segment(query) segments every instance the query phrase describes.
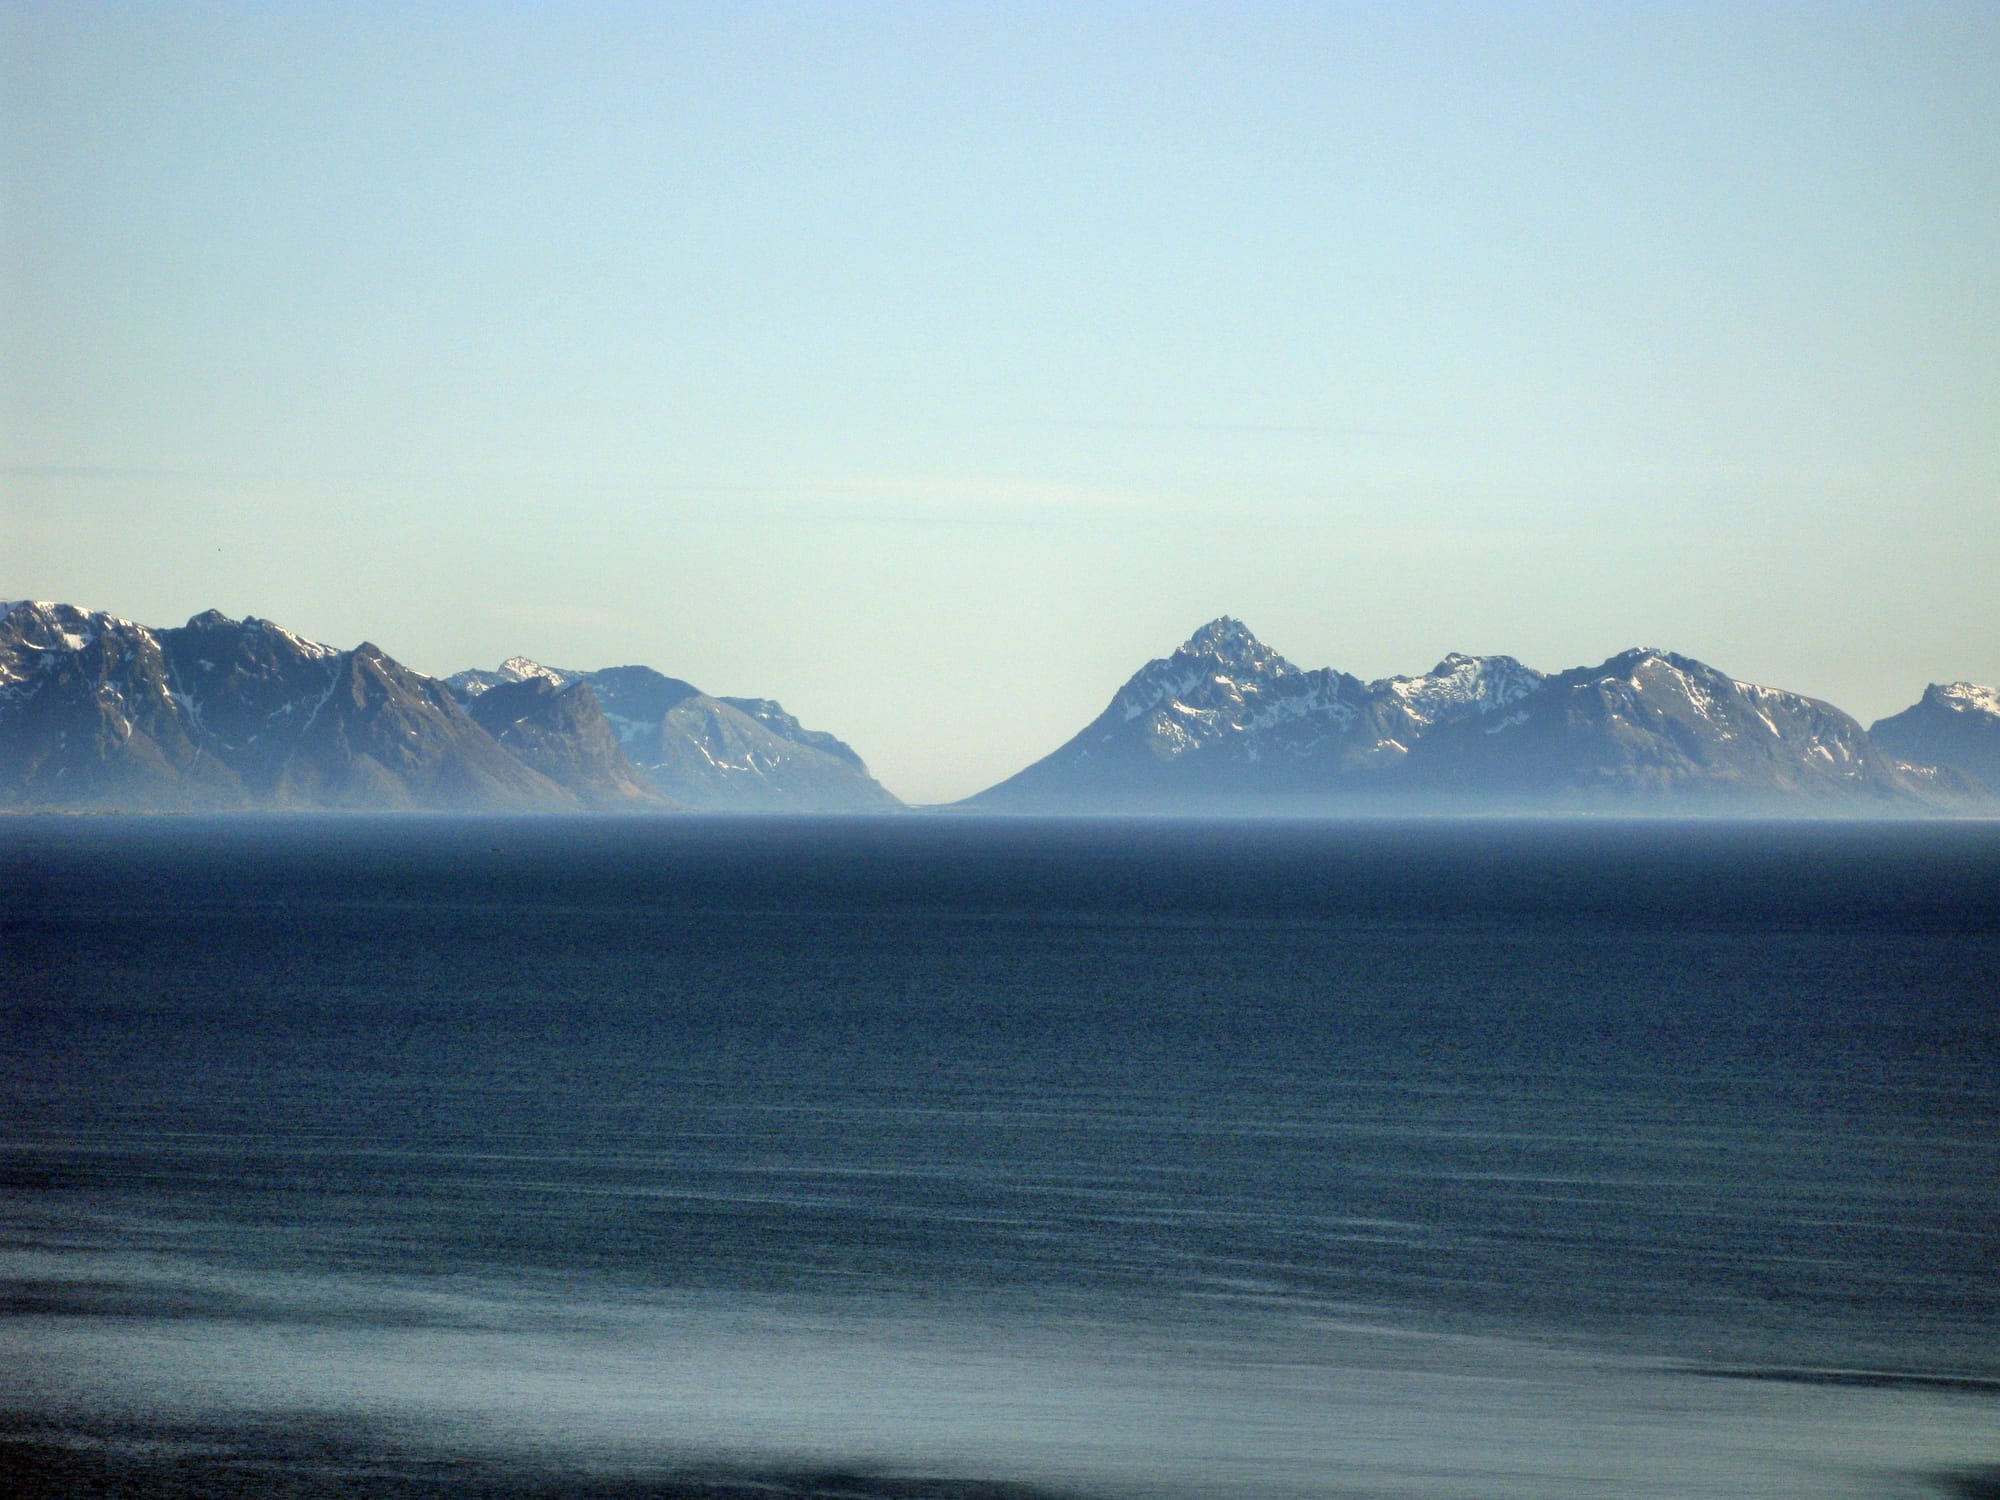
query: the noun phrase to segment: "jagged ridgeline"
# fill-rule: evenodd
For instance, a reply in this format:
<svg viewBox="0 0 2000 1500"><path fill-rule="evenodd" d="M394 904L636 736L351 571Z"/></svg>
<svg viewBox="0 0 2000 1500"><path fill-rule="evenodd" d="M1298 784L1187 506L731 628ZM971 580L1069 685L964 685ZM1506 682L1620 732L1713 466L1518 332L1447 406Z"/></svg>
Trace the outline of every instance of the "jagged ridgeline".
<svg viewBox="0 0 2000 1500"><path fill-rule="evenodd" d="M2000 811L2000 692L1971 684L1933 685L1914 706L1867 729L1827 703L1744 682L1670 651L1630 650L1597 665L1546 675L1505 656L1449 655L1426 674L1365 681L1332 668L1301 670L1226 616L1133 676L1101 715L1062 748L959 806L987 812L1233 814L1645 812L1989 815ZM842 740L807 728L771 699L714 696L643 665L576 671L519 658L440 681L408 669L368 642L347 651L302 638L266 620L209 613L163 630L58 603L0 605L0 807L157 810L241 808L608 811L876 812L900 806Z"/></svg>
<svg viewBox="0 0 2000 1500"><path fill-rule="evenodd" d="M154 628L60 603L0 605L0 806L92 810L313 809L578 811L851 811L897 807L850 748L833 736L809 730L768 700L715 699L642 666L588 673L555 672L518 659L494 674L464 673L446 683L406 668L369 642L345 651L300 637L267 620L203 613L179 628Z"/></svg>
<svg viewBox="0 0 2000 1500"><path fill-rule="evenodd" d="M1330 668L1302 670L1257 639L1241 622L1225 617L1203 626L1176 653L1143 666L1090 725L1048 756L961 805L973 810L1048 813L1091 811L1214 813L1683 811L1703 813L1849 815L1989 812L2000 802L2000 695L1965 685L1932 689L1920 705L1870 731L1828 703L1738 681L1698 661L1660 650L1631 649L1595 666L1544 675L1507 656L1449 655L1426 674L1366 681Z"/></svg>

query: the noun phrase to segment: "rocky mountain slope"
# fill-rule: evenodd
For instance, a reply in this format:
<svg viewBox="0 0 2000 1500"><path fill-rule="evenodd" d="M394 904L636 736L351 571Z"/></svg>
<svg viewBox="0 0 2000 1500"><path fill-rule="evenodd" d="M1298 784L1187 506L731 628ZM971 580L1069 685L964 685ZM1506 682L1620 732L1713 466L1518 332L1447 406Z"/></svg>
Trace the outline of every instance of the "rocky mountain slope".
<svg viewBox="0 0 2000 1500"><path fill-rule="evenodd" d="M1055 811L1310 809L1332 800L1359 806L1389 795L1413 747L1434 729L1505 708L1536 689L1542 676L1508 657L1449 656L1430 673L1368 683L1332 668L1302 670L1258 640L1241 622L1224 616L1199 629L1180 649L1139 669L1096 720L1054 753L962 805L990 810Z"/></svg>
<svg viewBox="0 0 2000 1500"><path fill-rule="evenodd" d="M158 630L62 604L19 603L0 614L0 806L144 809L238 808L563 809L581 805L576 795L511 754L470 718L443 684L403 667L370 643L342 652L254 618L234 622L212 610L177 628Z"/></svg>
<svg viewBox="0 0 2000 1500"><path fill-rule="evenodd" d="M1781 690L1740 682L1699 661L1659 650L1635 648L1594 667L1581 667L1547 678L1505 714L1452 727L1425 740L1410 763L1412 791L1531 806L1599 807L1611 804L1772 813L1801 810L1861 813L1921 810L1940 803L1933 787L1872 742L1859 723L1831 705Z"/></svg>
<svg viewBox="0 0 2000 1500"><path fill-rule="evenodd" d="M487 695L535 682L594 694L620 750L652 789L682 805L701 810L849 812L890 810L901 804L869 775L859 755L832 734L807 729L772 700L712 697L688 683L641 665L587 671L553 668L516 656L493 671L465 671L447 680L475 712Z"/></svg>
<svg viewBox="0 0 2000 1500"><path fill-rule="evenodd" d="M531 676L520 681L498 685L465 703L469 716L520 761L572 791L586 807L602 811L640 811L661 809L670 802L644 781L623 752L593 691L583 683L561 685L544 676Z"/></svg>
<svg viewBox="0 0 2000 1500"><path fill-rule="evenodd" d="M859 756L832 735L808 730L768 699L713 699L643 666L561 673L518 657L494 673L463 673L449 684L408 669L368 642L348 652L305 639L267 621L208 612L179 627L157 629L62 603L0 604L0 808L175 810L255 808L561 811L665 811L685 807L737 811L878 811L901 805L868 776Z"/></svg>
<svg viewBox="0 0 2000 1500"><path fill-rule="evenodd" d="M1827 703L1744 682L1674 652L1631 649L1597 665L1544 675L1507 656L1449 655L1427 673L1367 681L1331 668L1300 669L1227 616L1202 627L1177 652L1143 666L1072 741L960 807L1026 813L1694 812L1728 814L2000 814L2000 691L1965 683L1931 686L1918 704L1867 729ZM643 665L574 672L520 658L441 681L410 670L369 643L341 651L257 618L234 620L214 611L162 630L60 603L0 604L0 809L338 809L868 812L900 807L850 747L765 699L716 697Z"/></svg>
<svg viewBox="0 0 2000 1500"><path fill-rule="evenodd" d="M1918 703L1869 727L1870 739L1904 761L1938 767L1961 777L1985 793L2000 799L2000 689L1966 682L1930 685Z"/></svg>
<svg viewBox="0 0 2000 1500"><path fill-rule="evenodd" d="M1425 675L1365 681L1332 669L1300 670L1227 616L1202 627L1179 651L1139 669L1096 720L1056 752L961 805L976 810L1038 812L1663 811L1859 813L1967 810L1965 782L1905 764L1838 709L1795 694L1742 683L1695 660L1656 650L1630 650L1598 665L1545 676L1508 657L1449 656Z"/></svg>

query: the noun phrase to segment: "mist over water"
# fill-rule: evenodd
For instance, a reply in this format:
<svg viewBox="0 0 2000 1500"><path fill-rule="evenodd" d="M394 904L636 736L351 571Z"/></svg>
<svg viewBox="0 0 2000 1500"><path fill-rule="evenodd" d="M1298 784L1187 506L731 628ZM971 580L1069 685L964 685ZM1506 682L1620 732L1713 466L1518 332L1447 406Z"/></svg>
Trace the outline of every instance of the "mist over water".
<svg viewBox="0 0 2000 1500"><path fill-rule="evenodd" d="M725 1474L773 1484L836 1471L859 1493L919 1475L1128 1496L1932 1496L2000 1464L2000 1004L2000 831L1980 826L1573 824L1262 825L993 823L911 819L838 821L8 820L4 880L0 1391L30 1464L115 1449L187 1480L232 1443L341 1493L449 1459L486 1477ZM316 1469L269 1433L314 1433Z"/></svg>

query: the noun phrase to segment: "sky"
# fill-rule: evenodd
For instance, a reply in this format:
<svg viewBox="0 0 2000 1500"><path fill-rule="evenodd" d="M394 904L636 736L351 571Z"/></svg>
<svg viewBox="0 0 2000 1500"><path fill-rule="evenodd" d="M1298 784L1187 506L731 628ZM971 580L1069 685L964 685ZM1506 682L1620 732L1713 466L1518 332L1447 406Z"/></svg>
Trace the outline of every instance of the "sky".
<svg viewBox="0 0 2000 1500"><path fill-rule="evenodd" d="M580 669L640 661L715 693L766 696L853 744L889 789L918 803L967 796L1056 747L1096 714L1130 673L1226 612L1299 664L1373 677L1422 671L1448 651L1504 652L1551 671L1652 644L1876 718L1913 702L1927 682L2000 676L2000 5L1709 4L56 4L9 0L0 15L0 597L55 598L162 626L215 606L441 674L519 654Z"/></svg>

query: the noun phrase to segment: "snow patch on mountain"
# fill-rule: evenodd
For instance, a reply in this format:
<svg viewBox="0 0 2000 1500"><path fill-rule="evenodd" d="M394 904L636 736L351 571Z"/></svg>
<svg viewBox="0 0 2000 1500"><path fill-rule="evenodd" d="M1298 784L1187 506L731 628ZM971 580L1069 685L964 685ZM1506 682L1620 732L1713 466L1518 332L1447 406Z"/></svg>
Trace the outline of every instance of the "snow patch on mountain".
<svg viewBox="0 0 2000 1500"><path fill-rule="evenodd" d="M547 680L558 688L566 686L571 682L577 680L580 674L568 670L552 668L524 656L517 655L506 659L499 668L499 674L513 681L524 681L538 678Z"/></svg>
<svg viewBox="0 0 2000 1500"><path fill-rule="evenodd" d="M470 669L453 674L444 680L463 699L469 700L497 686L538 679L546 680L559 689L584 679L587 674L549 667L524 656L516 655L505 660L494 670Z"/></svg>
<svg viewBox="0 0 2000 1500"><path fill-rule="evenodd" d="M298 635L268 620L254 621L269 634L287 643L302 656L311 660L325 660L339 657L342 653L339 648Z"/></svg>
<svg viewBox="0 0 2000 1500"><path fill-rule="evenodd" d="M1987 715L2000 718L2000 689L1965 681L1948 684L1933 684L1927 689L1926 696L1954 712Z"/></svg>
<svg viewBox="0 0 2000 1500"><path fill-rule="evenodd" d="M1544 674L1525 667L1511 656L1480 657L1451 652L1425 675L1391 677L1368 684L1371 692L1385 692L1394 696L1418 724L1426 725L1505 708L1534 692L1542 683Z"/></svg>
<svg viewBox="0 0 2000 1500"><path fill-rule="evenodd" d="M1208 627L1172 658L1151 663L1124 687L1100 720L1096 741L1108 743L1127 735L1136 719L1156 756L1169 760L1221 741L1238 741L1241 753L1255 760L1268 746L1262 737L1269 731L1305 720L1319 720L1331 727L1346 727L1359 711L1349 700L1349 680L1334 672L1304 672L1260 644L1233 621L1216 623L1235 627L1226 633Z"/></svg>
<svg viewBox="0 0 2000 1500"><path fill-rule="evenodd" d="M1538 690L1544 677L1510 657L1447 656L1428 674L1383 679L1366 684L1334 669L1303 670L1260 641L1243 623L1225 615L1203 626L1171 656L1148 663L1121 688L1087 740L1107 746L1136 731L1146 739L1155 758L1175 759L1220 742L1231 742L1230 753L1249 760L1308 757L1332 742L1352 741L1346 753L1368 759L1401 758L1414 739L1435 725L1504 709ZM1378 720L1369 741L1354 739L1360 719L1373 713Z"/></svg>

